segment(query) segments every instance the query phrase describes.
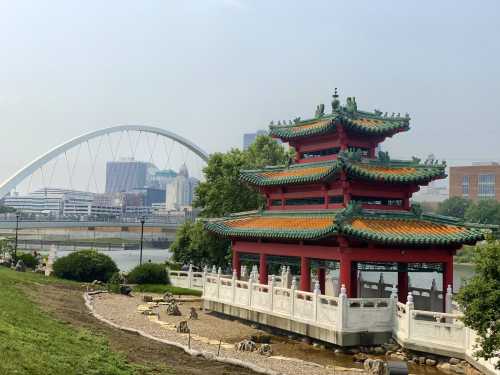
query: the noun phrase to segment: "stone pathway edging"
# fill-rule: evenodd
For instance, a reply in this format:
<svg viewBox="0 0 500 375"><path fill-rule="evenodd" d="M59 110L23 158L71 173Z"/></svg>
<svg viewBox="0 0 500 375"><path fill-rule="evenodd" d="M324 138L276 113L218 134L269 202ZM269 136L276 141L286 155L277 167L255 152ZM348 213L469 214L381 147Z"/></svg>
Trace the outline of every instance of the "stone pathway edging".
<svg viewBox="0 0 500 375"><path fill-rule="evenodd" d="M100 293L100 291L96 292L87 292L83 293L83 297L86 307L95 318L104 323L118 329L137 334L149 339L169 345L182 349L186 353L195 357L199 356L208 360L212 360L223 363L238 366L249 369L257 373L268 375L283 375L283 374L273 370L260 367L252 363L233 358L219 356L215 356L213 353L205 351L201 351L190 349L186 346L176 342L158 338L136 329L119 325L106 319L94 311L92 295Z"/></svg>

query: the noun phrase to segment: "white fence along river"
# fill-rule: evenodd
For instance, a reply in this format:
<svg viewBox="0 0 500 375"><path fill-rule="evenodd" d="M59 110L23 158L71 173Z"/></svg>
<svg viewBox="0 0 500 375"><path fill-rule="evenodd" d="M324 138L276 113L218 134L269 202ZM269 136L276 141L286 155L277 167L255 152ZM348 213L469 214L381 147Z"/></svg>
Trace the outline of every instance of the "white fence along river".
<svg viewBox="0 0 500 375"><path fill-rule="evenodd" d="M238 280L235 275L221 275L220 270L216 273L185 271L169 271L170 279L173 285L202 290L204 300L216 302L276 316L337 332L361 333L366 332L392 332L393 337L404 347L415 350L464 358L483 371L493 374L499 373L494 367L494 361L476 361L473 357L476 344L475 332L464 326L458 314L435 312L414 309L413 294L408 294L408 303L404 304L397 301L397 290L393 288L390 298L347 298L344 287L337 298L321 294L317 283L313 292L298 291L294 279L290 288L276 286L276 279L272 274L268 284L260 284L252 277L247 281ZM451 301L451 290L444 296Z"/></svg>

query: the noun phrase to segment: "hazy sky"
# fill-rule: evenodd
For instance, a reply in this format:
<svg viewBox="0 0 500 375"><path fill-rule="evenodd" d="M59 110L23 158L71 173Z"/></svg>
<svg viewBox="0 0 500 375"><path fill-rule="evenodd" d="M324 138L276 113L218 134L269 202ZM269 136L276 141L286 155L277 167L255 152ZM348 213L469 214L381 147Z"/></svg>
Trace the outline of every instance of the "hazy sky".
<svg viewBox="0 0 500 375"><path fill-rule="evenodd" d="M431 152L453 164L474 160L499 159L500 51L500 1L268 1L220 0L188 1L110 1L0 0L0 124L2 131L0 179L4 179L26 163L60 142L88 131L118 124L143 124L161 126L188 138L211 153L241 146L243 133L267 127L269 121L311 116L317 104L323 102L329 110L333 87L339 87L341 96L356 96L360 109L410 113L412 130L388 141L386 146L394 157L425 156Z"/></svg>

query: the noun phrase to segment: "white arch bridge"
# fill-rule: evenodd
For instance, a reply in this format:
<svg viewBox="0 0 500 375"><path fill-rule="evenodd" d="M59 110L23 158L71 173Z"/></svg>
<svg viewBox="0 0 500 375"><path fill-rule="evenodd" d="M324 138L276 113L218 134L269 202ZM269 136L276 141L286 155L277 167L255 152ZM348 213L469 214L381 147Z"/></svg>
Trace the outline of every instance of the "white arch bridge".
<svg viewBox="0 0 500 375"><path fill-rule="evenodd" d="M26 178L51 161L74 147L99 137L121 132L141 132L153 134L170 139L182 145L206 162L208 159L208 154L198 146L189 140L170 131L157 127L141 125L119 125L98 130L87 133L69 140L55 147L26 165L0 184L0 198L5 196Z"/></svg>

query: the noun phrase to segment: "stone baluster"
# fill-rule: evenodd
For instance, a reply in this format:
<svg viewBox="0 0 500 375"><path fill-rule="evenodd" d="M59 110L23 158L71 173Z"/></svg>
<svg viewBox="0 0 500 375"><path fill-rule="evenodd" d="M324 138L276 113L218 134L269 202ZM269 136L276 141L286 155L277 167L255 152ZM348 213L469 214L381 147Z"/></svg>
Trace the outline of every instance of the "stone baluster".
<svg viewBox="0 0 500 375"><path fill-rule="evenodd" d="M319 281L317 281L314 283L313 294L313 318L316 323L318 319L318 309L319 297L321 293L320 285Z"/></svg>
<svg viewBox="0 0 500 375"><path fill-rule="evenodd" d="M206 265L203 267L202 284L202 296L205 296L206 292L206 280L208 271L208 267ZM206 300L204 299L203 299L204 301Z"/></svg>
<svg viewBox="0 0 500 375"><path fill-rule="evenodd" d="M297 285L295 277L293 277L291 282L290 295L290 317L293 318L294 316L295 295L295 290L296 292Z"/></svg>
<svg viewBox="0 0 500 375"><path fill-rule="evenodd" d="M217 271L217 298L219 301L220 297L220 293L221 279L221 267L219 267ZM215 267L216 266L212 267L215 268Z"/></svg>
<svg viewBox="0 0 500 375"><path fill-rule="evenodd" d="M212 274L216 274L217 272L216 266L214 265L213 264L211 272Z"/></svg>
<svg viewBox="0 0 500 375"><path fill-rule="evenodd" d="M269 285L269 288L268 292L270 293L269 298L269 300L270 304L269 309L272 313L273 309L274 301L274 293L275 279L275 275L271 275L268 281Z"/></svg>
<svg viewBox="0 0 500 375"><path fill-rule="evenodd" d="M252 301L253 283L253 279L251 275L248 280L248 305L250 309L252 305Z"/></svg>
<svg viewBox="0 0 500 375"><path fill-rule="evenodd" d="M344 284L342 284L340 290L340 292L338 298L338 311L337 324L337 328L339 332L343 331L344 328L348 328L346 326L347 315L348 311L348 305L347 290Z"/></svg>
<svg viewBox="0 0 500 375"><path fill-rule="evenodd" d="M413 319L414 301L412 292L410 291L408 294L406 306L406 310L407 320L406 325L407 323L406 329L407 327L407 339L410 339L411 335L411 328Z"/></svg>
<svg viewBox="0 0 500 375"><path fill-rule="evenodd" d="M393 321L393 326L394 328L394 323L398 318L397 313L398 309L397 305L398 299L398 290L395 283L392 287L391 290L390 299L393 315L392 319Z"/></svg>
<svg viewBox="0 0 500 375"><path fill-rule="evenodd" d="M445 313L452 313L453 308L452 307L452 301L453 295L452 286L449 284L447 287L446 293L444 297L445 299Z"/></svg>
<svg viewBox="0 0 500 375"><path fill-rule="evenodd" d="M232 298L231 298L233 305L235 302L236 287L237 277L237 271L238 270L234 269L232 275L232 284L231 282L232 288Z"/></svg>

